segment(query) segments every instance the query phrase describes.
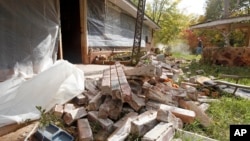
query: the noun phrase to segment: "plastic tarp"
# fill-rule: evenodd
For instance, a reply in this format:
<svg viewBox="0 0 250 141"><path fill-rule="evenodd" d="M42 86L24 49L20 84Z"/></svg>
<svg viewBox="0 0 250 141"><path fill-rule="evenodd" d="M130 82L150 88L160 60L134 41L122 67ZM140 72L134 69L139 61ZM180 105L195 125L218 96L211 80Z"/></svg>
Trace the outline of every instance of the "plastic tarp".
<svg viewBox="0 0 250 141"><path fill-rule="evenodd" d="M59 0L1 0L0 3L0 82L10 78L16 75L27 75L36 74L44 70L53 64L56 59L57 51L57 40L59 28L60 19L59 6Z"/></svg>
<svg viewBox="0 0 250 141"><path fill-rule="evenodd" d="M0 127L13 123L22 123L28 120L34 120L39 118L40 114L36 107L36 106L40 106L44 109L49 110L53 108L57 104L63 104L70 100L84 91L84 75L83 71L79 69L75 66L71 64L66 61L57 61L53 66L28 80L21 77L16 77L0 83L0 88L1 92L0 97Z"/></svg>
<svg viewBox="0 0 250 141"><path fill-rule="evenodd" d="M134 38L135 24L135 18L132 17L126 14L126 12L122 11L116 6L107 1L106 0L106 4L103 0L89 0L88 3L88 39L89 47L132 47L133 45ZM148 26L144 25L143 28L141 46L144 47L146 46L146 35L149 39L151 36Z"/></svg>

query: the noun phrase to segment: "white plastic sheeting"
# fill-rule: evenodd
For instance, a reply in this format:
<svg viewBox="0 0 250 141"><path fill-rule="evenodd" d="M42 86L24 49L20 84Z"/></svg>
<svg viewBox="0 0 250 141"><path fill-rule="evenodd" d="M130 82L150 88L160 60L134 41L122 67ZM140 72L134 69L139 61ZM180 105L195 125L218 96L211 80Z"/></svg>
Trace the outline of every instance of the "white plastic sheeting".
<svg viewBox="0 0 250 141"><path fill-rule="evenodd" d="M22 123L29 119L30 120L34 120L39 118L40 114L36 107L36 106L40 106L48 111L52 108L57 104L63 104L70 100L84 91L84 75L83 71L79 69L75 66L71 64L66 61L57 61L53 66L30 79L26 80L23 78L13 78L1 83L0 84L0 88L1 92L0 97L0 127L13 123Z"/></svg>
<svg viewBox="0 0 250 141"><path fill-rule="evenodd" d="M60 19L59 4L59 0L0 0L0 82L20 74L25 75L36 74L44 70L53 64L56 59L57 51L57 40L59 28Z"/></svg>
<svg viewBox="0 0 250 141"><path fill-rule="evenodd" d="M89 47L132 47L133 45L134 38L135 24L135 18L132 17L118 7L111 3L112 2L101 0L88 0L88 39ZM144 47L146 46L146 36L147 36L149 40L151 38L151 34L150 30L148 26L144 25L143 28L141 46Z"/></svg>

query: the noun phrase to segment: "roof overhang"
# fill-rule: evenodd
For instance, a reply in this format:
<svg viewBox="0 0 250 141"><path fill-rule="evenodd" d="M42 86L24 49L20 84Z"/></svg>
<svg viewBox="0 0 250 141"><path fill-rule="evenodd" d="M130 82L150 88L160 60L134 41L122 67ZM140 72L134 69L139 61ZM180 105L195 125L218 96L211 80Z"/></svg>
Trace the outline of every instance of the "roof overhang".
<svg viewBox="0 0 250 141"><path fill-rule="evenodd" d="M134 4L133 4L130 2L126 0L108 0L113 3L124 11L125 11L129 14L135 18L137 17L137 9ZM150 27L155 30L159 30L160 28L160 26L154 22L152 22L154 21L147 16L146 14L144 17L144 24L148 25Z"/></svg>
<svg viewBox="0 0 250 141"><path fill-rule="evenodd" d="M249 22L248 24L242 23L242 22L246 21L250 21L250 16L241 16L243 17L238 17L223 19L218 20L204 23L194 25L190 26L190 29L194 29L207 28L222 28L227 27L233 24L238 25L240 28L240 23L243 26L250 26Z"/></svg>

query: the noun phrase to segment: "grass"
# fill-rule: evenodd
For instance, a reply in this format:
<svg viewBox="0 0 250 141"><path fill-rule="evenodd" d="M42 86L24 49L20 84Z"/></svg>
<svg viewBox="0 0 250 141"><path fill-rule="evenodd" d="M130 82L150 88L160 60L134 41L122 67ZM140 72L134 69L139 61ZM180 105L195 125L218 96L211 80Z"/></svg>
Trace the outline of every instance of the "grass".
<svg viewBox="0 0 250 141"><path fill-rule="evenodd" d="M191 73L194 74L196 70L204 70L205 72L205 74L203 75L210 76L219 77L220 74L239 75L240 76L250 76L249 71L250 71L250 67L229 67L225 66L209 65L204 63L204 64L197 62L192 62L189 66ZM239 82L240 84L249 85L250 85L250 80L249 78L247 79L240 79ZM227 78L228 79L223 79L230 82L235 82L235 80Z"/></svg>
<svg viewBox="0 0 250 141"><path fill-rule="evenodd" d="M204 76L210 76L219 77L220 74L239 75L240 76L249 76L250 78L250 67L230 67L224 66L212 65L204 63L200 63L199 61L201 58L200 54L199 56L186 54L177 53L173 53L173 57L181 59L184 59L192 61L192 63L188 65L189 69L189 72L190 70L191 74L195 74L195 71L198 70L204 70L205 72ZM250 80L249 78L247 79L240 79L239 84L250 85ZM228 79L223 79L230 82L235 82L235 80L227 78ZM182 66L185 67L186 65Z"/></svg>
<svg viewBox="0 0 250 141"><path fill-rule="evenodd" d="M220 92L219 102L211 103L209 108L206 113L212 118L213 122L211 126L205 128L197 121L191 124L184 125L184 130L190 131L205 136L222 141L228 141L229 137L230 125L235 124L250 124L250 100L245 99L233 96L230 94ZM202 64L196 61L192 61L189 67L191 74L195 74L195 70L205 70L205 76L212 76L217 77L221 74L232 74L242 76L250 76L249 71L250 71L250 67L230 67L211 65L206 64ZM185 55L177 53L178 54L173 54L174 57L192 60L200 60L199 56L191 55ZM240 79L239 84L250 85L250 79ZM235 80L229 79L224 79L227 81L233 81Z"/></svg>
<svg viewBox="0 0 250 141"><path fill-rule="evenodd" d="M190 60L199 60L201 57L201 55L195 56L197 55L187 54L183 54L179 52L175 52L171 55L175 58L183 59Z"/></svg>
<svg viewBox="0 0 250 141"><path fill-rule="evenodd" d="M201 125L198 121L193 122L195 123L185 125L184 129L188 131L194 132L208 137L222 141L226 141L230 139L229 138L230 125L235 124L249 124L250 120L250 101L242 98L238 98L230 96L226 94L224 94L226 95L221 97L219 102L215 102L211 104L207 112L208 116L212 118L213 122L214 123L210 126L206 128Z"/></svg>

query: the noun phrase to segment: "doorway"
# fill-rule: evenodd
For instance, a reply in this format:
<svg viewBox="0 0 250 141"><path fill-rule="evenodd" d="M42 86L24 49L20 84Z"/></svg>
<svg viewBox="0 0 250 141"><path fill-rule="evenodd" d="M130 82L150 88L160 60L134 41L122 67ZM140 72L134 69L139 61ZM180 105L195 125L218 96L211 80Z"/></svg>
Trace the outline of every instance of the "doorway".
<svg viewBox="0 0 250 141"><path fill-rule="evenodd" d="M82 63L81 50L81 43L80 16L79 0L60 0L60 6L61 24L62 42L63 56L64 60L68 60L70 62L74 64L80 64Z"/></svg>

